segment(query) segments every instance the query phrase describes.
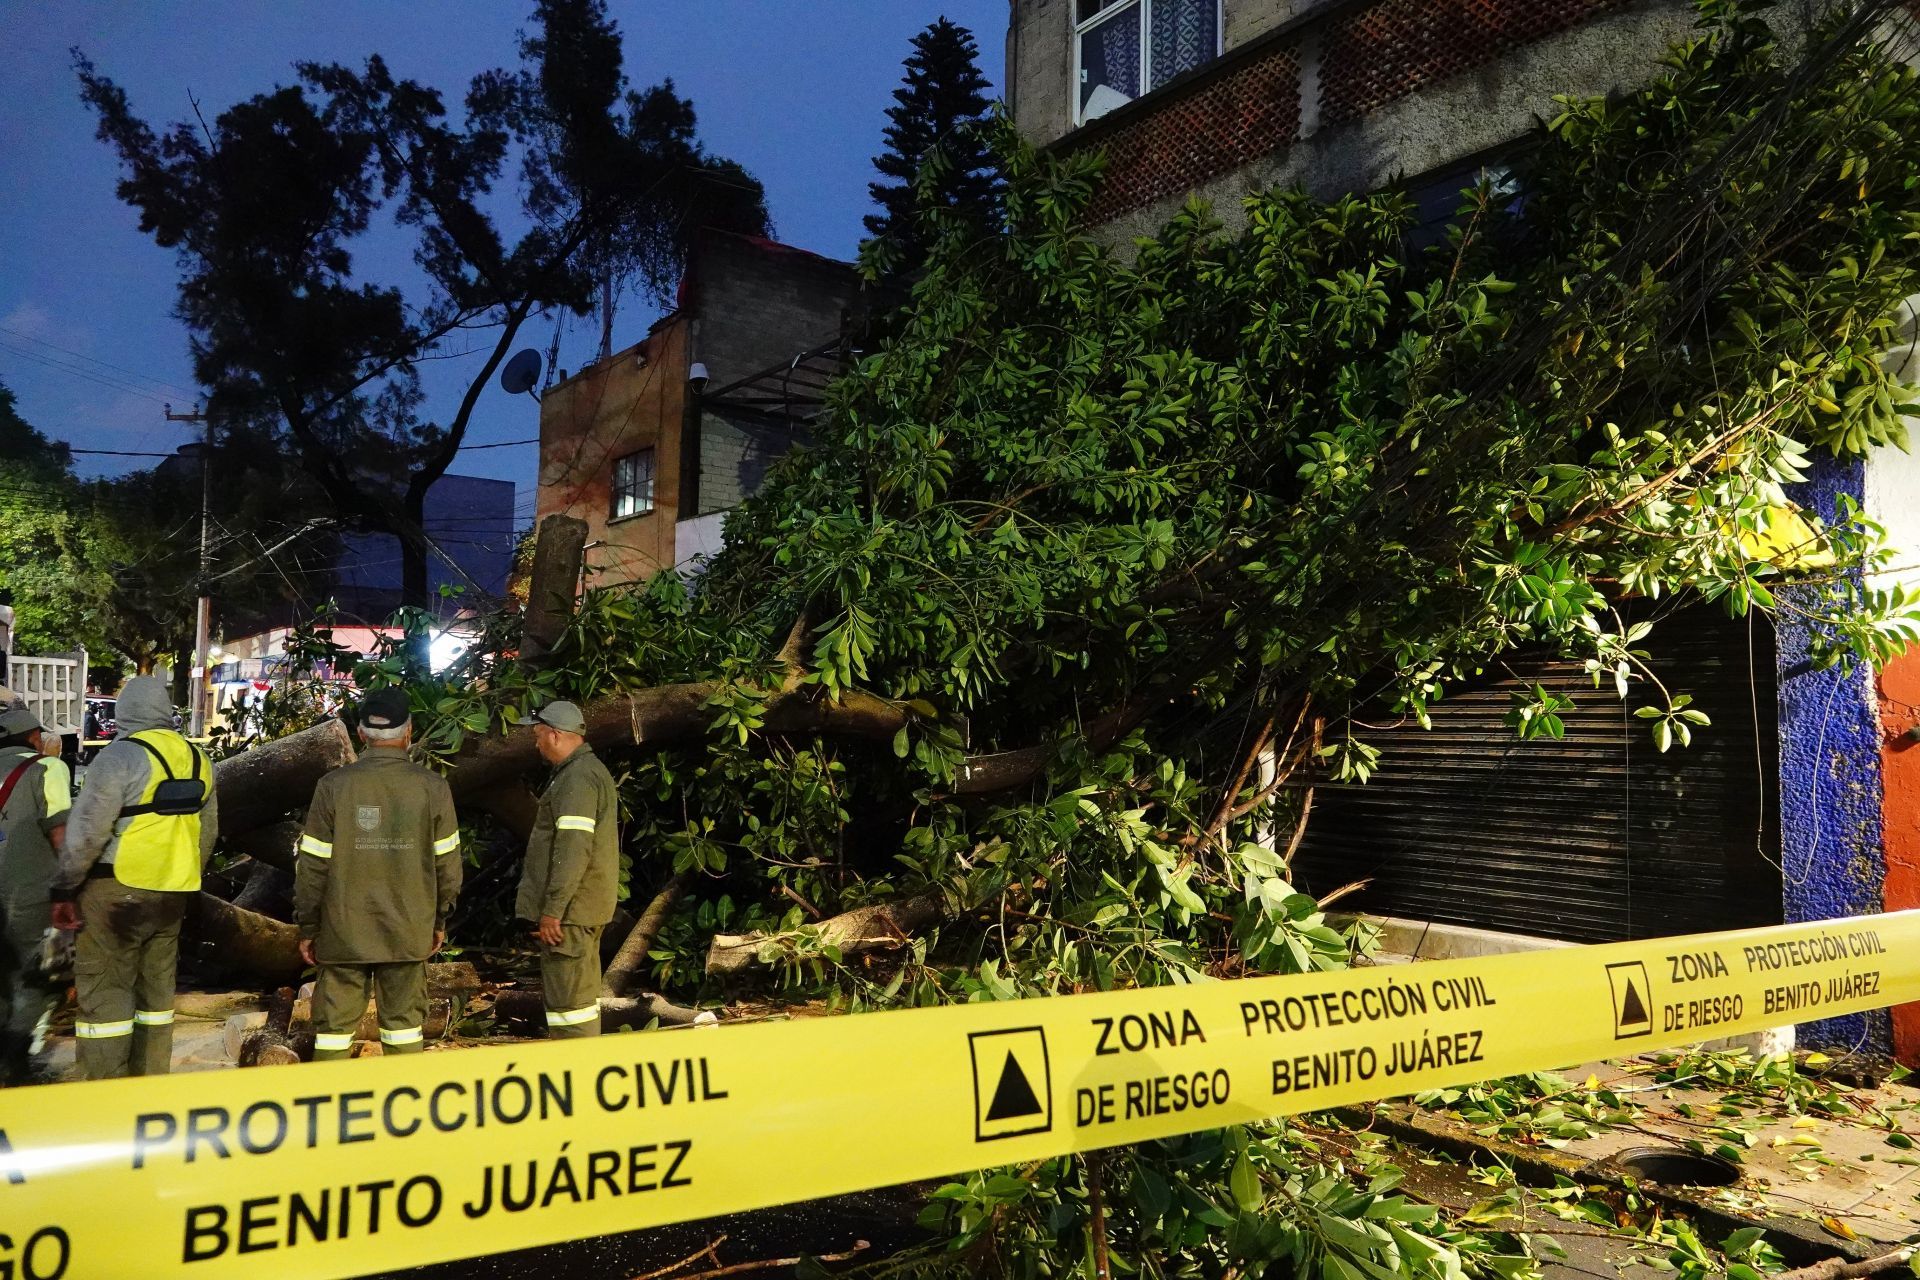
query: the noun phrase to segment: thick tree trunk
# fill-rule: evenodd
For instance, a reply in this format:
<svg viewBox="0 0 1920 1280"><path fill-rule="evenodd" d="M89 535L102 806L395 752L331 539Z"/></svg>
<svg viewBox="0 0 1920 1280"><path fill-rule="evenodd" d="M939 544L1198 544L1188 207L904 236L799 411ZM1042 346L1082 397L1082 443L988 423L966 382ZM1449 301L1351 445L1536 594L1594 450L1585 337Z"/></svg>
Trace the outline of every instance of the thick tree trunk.
<svg viewBox="0 0 1920 1280"><path fill-rule="evenodd" d="M222 836L237 836L284 817L289 810L307 805L317 780L328 771L356 758L347 728L335 718L223 760L214 767L220 810L220 828Z"/></svg>
<svg viewBox="0 0 1920 1280"><path fill-rule="evenodd" d="M233 905L237 908L283 922L291 919L293 907L294 879L288 872L275 866L262 862L253 865L247 882L233 900Z"/></svg>
<svg viewBox="0 0 1920 1280"><path fill-rule="evenodd" d="M184 930L193 960L207 969L244 976L248 981L268 984L290 982L298 978L305 966L299 955L296 927L243 909L211 895L200 892L190 906Z"/></svg>
<svg viewBox="0 0 1920 1280"><path fill-rule="evenodd" d="M938 896L925 895L896 902L865 906L822 921L816 927L819 941L837 946L843 957L879 950L891 950L910 944L914 934L940 921L946 913ZM778 945L782 935L755 933L740 935L715 934L711 941L705 971L710 976L729 977L747 974L778 963ZM762 948L769 950L769 960L761 959Z"/></svg>
<svg viewBox="0 0 1920 1280"><path fill-rule="evenodd" d="M291 820L272 823L243 832L222 834L227 852L243 854L262 864L290 873L295 871L298 841L302 829L300 823ZM223 794L222 805L226 802Z"/></svg>
<svg viewBox="0 0 1920 1280"><path fill-rule="evenodd" d="M671 878L653 898L606 969L602 997L618 997L634 994L649 951L674 909L694 880L691 873L680 873Z"/></svg>

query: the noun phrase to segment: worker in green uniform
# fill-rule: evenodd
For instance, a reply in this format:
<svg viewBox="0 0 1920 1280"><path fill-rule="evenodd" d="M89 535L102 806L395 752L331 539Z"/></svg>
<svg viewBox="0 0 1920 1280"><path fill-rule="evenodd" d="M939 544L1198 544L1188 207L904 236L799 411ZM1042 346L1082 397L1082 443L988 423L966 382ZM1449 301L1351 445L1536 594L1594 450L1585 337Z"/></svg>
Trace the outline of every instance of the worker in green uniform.
<svg viewBox="0 0 1920 1280"><path fill-rule="evenodd" d="M118 736L89 763L81 792L72 804L52 905L56 925L77 929L74 970L78 1009L75 1025L80 1075L86 1079L168 1073L171 1063L173 1005L180 927L214 847L219 819L211 760L175 729L173 708L164 684L151 676L128 679L117 700Z"/></svg>
<svg viewBox="0 0 1920 1280"><path fill-rule="evenodd" d="M407 694L398 688L371 693L360 706L359 735L366 750L355 762L323 776L309 806L296 869L295 916L303 959L318 966L312 1003L316 1061L347 1057L372 990L375 1000L384 1053L422 1052L427 960L443 944L447 919L462 883L458 825L450 789L444 778L410 761L411 722Z"/></svg>
<svg viewBox="0 0 1920 1280"><path fill-rule="evenodd" d="M534 923L533 936L538 940L548 1035L557 1039L600 1034L601 932L612 917L617 895L619 863L617 791L610 773L585 742L585 719L575 704L559 700L518 723L534 725L537 750L556 772L540 800L516 901L516 916Z"/></svg>
<svg viewBox="0 0 1920 1280"><path fill-rule="evenodd" d="M64 760L43 753L43 728L34 712L21 707L0 714L0 1083L11 1085L30 1083L33 1057L43 1044L47 1022L60 994L39 961L51 915L51 896L71 800L71 776Z"/></svg>

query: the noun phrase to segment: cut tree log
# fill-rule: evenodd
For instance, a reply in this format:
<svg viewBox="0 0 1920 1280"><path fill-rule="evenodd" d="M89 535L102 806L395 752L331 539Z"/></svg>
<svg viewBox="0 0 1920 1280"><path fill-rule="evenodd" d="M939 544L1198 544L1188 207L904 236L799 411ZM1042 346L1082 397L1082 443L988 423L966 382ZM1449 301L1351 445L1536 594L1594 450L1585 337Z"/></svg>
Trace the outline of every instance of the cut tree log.
<svg viewBox="0 0 1920 1280"><path fill-rule="evenodd" d="M528 665L537 667L560 639L574 611L588 531L587 522L564 514L554 514L541 521L528 580L527 604L523 614L521 657Z"/></svg>
<svg viewBox="0 0 1920 1280"><path fill-rule="evenodd" d="M240 835L284 817L289 811L307 804L321 775L356 758L348 729L339 719L332 719L281 739L269 742L220 761L214 771L219 803L220 832L223 836Z"/></svg>
<svg viewBox="0 0 1920 1280"><path fill-rule="evenodd" d="M649 951L679 901L693 882L692 872L674 875L653 898L606 969L602 997L621 997L635 993Z"/></svg>
<svg viewBox="0 0 1920 1280"><path fill-rule="evenodd" d="M941 900L936 895L923 895L895 902L870 905L831 917L809 928L817 932L818 941L835 946L843 957L874 951L895 949L911 944L914 934L940 921L947 914ZM769 966L760 956L764 948L776 953L780 940L792 935L755 933L740 935L717 934L711 939L705 972L712 977L740 976Z"/></svg>
<svg viewBox="0 0 1920 1280"><path fill-rule="evenodd" d="M296 927L244 909L204 892L197 894L189 907L184 929L196 963L214 971L245 975L249 980L267 984L294 981L306 967L298 952L298 937Z"/></svg>

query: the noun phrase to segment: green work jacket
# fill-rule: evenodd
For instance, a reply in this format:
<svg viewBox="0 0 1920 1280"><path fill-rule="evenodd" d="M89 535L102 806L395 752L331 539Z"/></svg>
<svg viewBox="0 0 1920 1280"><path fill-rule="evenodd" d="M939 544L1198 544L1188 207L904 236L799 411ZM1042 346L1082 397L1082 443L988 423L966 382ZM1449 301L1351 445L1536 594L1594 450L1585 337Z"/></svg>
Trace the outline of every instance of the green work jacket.
<svg viewBox="0 0 1920 1280"><path fill-rule="evenodd" d="M613 918L620 868L617 789L610 774L588 746L582 745L560 765L539 803L537 819L530 838L516 902L516 916L533 921L551 915L566 924L586 926L604 925Z"/></svg>
<svg viewBox="0 0 1920 1280"><path fill-rule="evenodd" d="M301 939L313 941L318 963L373 964L424 961L432 954L434 931L443 929L462 882L458 824L450 790L444 778L408 760L403 751L371 747L355 762L326 774L316 788L299 845L294 916Z"/></svg>
<svg viewBox="0 0 1920 1280"><path fill-rule="evenodd" d="M72 799L70 771L61 759L42 756L27 747L0 749L0 784L24 762L28 765L0 814L0 903L21 907L44 906L49 900L59 861L50 839L50 832L66 823Z"/></svg>

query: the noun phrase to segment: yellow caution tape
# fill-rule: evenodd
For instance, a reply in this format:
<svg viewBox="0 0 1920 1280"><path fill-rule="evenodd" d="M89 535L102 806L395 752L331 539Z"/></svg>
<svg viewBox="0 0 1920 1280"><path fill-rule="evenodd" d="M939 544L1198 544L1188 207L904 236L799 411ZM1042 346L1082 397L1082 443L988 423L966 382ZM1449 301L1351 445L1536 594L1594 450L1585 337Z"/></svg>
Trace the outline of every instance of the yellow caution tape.
<svg viewBox="0 0 1920 1280"><path fill-rule="evenodd" d="M1920 911L1811 924L1339 972L568 1041L220 1074L111 1081L0 1092L0 1264L28 1277L344 1277L439 1262L941 1176L1644 1051L1920 999Z"/></svg>

